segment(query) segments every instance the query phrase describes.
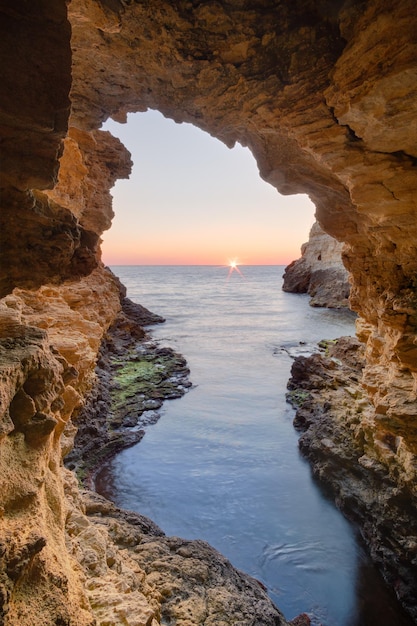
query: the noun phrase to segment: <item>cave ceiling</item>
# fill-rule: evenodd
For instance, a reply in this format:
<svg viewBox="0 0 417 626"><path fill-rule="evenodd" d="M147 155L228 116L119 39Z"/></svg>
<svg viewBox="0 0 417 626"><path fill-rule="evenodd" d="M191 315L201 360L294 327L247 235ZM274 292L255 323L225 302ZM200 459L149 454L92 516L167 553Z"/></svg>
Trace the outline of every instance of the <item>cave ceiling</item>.
<svg viewBox="0 0 417 626"><path fill-rule="evenodd" d="M344 260L353 277L352 304L373 323L379 314L375 302L382 299L383 309L396 292L413 289L416 271L416 234L417 33L414 5L411 1L281 2L195 2L71 0L67 20L65 3L41 0L39 12L28 10L26 2L17 2L12 9L3 1L5 39L1 47L6 72L1 104L7 166L3 174L4 201L1 235L2 265L8 270L1 289L7 293L14 285L33 286L48 281L56 282L91 272L100 259L100 234L110 226L112 214L109 190L117 178L129 176L129 154L99 129L106 119L126 120L127 113L154 108L178 122L191 122L232 147L236 141L252 149L262 177L284 194L307 193L315 203L318 221L327 232L346 243ZM15 37L23 41L22 54L11 63L6 61Z"/></svg>

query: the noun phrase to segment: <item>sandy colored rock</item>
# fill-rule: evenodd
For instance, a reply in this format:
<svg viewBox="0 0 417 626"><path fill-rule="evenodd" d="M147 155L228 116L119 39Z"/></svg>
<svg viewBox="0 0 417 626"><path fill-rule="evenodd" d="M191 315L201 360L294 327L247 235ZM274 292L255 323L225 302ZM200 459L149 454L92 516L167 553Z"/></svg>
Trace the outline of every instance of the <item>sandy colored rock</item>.
<svg viewBox="0 0 417 626"><path fill-rule="evenodd" d="M182 626L252 624L262 626L284 626L288 623L268 598L265 591L257 581L233 568L227 560L205 542L168 537L150 520L138 514L121 510L93 492L84 491L81 495L72 473L66 471L64 478L69 506L66 525L68 550L81 565L85 576L86 593L98 623L128 626L152 626L172 622Z"/></svg>
<svg viewBox="0 0 417 626"><path fill-rule="evenodd" d="M114 214L112 208L112 197L110 193L110 189L118 179L129 176L132 164L130 158L130 154L120 141L108 132L86 132L71 127L64 142L63 153L61 158L57 185L47 193L49 199L71 211L76 217L80 225L89 232L100 234L109 228Z"/></svg>
<svg viewBox="0 0 417 626"><path fill-rule="evenodd" d="M302 256L286 267L283 277L283 291L295 293L307 293L311 296L310 305L322 307L337 308L348 307L348 303L350 287L348 279L348 273L342 262L343 245L324 232L318 223L315 223L310 232L308 242L302 245L301 250Z"/></svg>
<svg viewBox="0 0 417 626"><path fill-rule="evenodd" d="M1 500L0 535L1 539L0 580L1 615L4 624L30 623L36 625L64 622L92 626L92 620L75 562L66 551L63 531L65 501L60 473L61 453L58 432L65 422L57 401L65 389L64 376L69 366L63 358L58 358L50 347L47 333L43 330L11 321L3 313L0 328L1 426L0 484Z"/></svg>
<svg viewBox="0 0 417 626"><path fill-rule="evenodd" d="M123 558L123 585L137 585L139 579L141 592L147 597L157 623L175 623L182 626L192 626L203 624L209 626L245 624L278 626L287 624L282 615L270 601L265 591L257 581L232 567L226 559L204 541L189 541L175 537L167 537L150 521L136 514L121 511L100 497L86 492L84 496L86 509L91 530L81 532L81 542L87 534L90 538L96 531L104 533L113 551L110 561L110 570L117 571L117 558ZM102 552L102 540L89 539L89 543L97 557L92 558L93 570ZM87 583L87 587L94 589L94 583ZM101 556L102 568L106 567ZM101 584L102 574L97 584ZM121 589L125 595L127 590ZM93 547L98 543L98 549ZM128 562L131 574L127 568Z"/></svg>

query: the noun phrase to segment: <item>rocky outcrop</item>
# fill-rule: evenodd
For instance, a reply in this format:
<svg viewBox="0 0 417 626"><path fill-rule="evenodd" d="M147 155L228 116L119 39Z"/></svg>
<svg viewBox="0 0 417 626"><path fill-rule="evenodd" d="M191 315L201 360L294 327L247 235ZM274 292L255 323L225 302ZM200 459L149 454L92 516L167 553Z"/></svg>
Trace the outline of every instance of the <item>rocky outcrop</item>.
<svg viewBox="0 0 417 626"><path fill-rule="evenodd" d="M81 494L74 474L62 468L62 459L73 447L79 410L87 396L78 454L68 459L84 475L96 468L97 461L132 443L124 433L118 437L115 421L126 417L126 406L120 406L120 396L126 396L126 403L139 401L137 385L132 393L126 383L141 378L138 369L144 368L141 411L136 405L136 414L160 406L162 398L181 395L188 384L184 359L169 350L150 345L138 323L156 323L164 320L129 302L118 282L107 269L101 268L82 281L46 286L37 291L16 290L2 301L0 306L1 446L0 590L0 617L6 626L61 624L84 626L100 623L156 626L174 618L180 623L235 624L240 620L274 626L288 624L260 584L237 570L207 544L167 538L151 521L134 514L119 511L107 501L92 493ZM101 368L108 376L100 384L109 383L109 360L113 354L117 406L103 406L103 399L97 395L94 369L100 346L109 348L101 354ZM105 427L92 420L89 400ZM158 381L149 378L150 367L158 371ZM133 353L128 359L122 358L126 351ZM143 429L131 434L143 436ZM86 465L79 462L87 458L91 461Z"/></svg>
<svg viewBox="0 0 417 626"><path fill-rule="evenodd" d="M407 461L398 460L406 451L400 436L381 431L376 443L372 422L367 418L373 409L360 382L364 363L364 345L350 336L338 340L322 343L323 352L308 357L298 356L293 363L287 398L297 410L294 424L302 433L299 442L302 453L310 460L314 473L332 494L341 510L359 527L374 560L413 618L417 621L417 599L416 595L417 565L414 557L417 544L417 509L415 485L397 479Z"/></svg>
<svg viewBox="0 0 417 626"><path fill-rule="evenodd" d="M85 579L86 595L98 624L155 626L172 623L185 625L205 624L209 626L232 626L240 623L258 626L286 626L287 622L268 598L259 582L232 567L229 562L205 542L166 537L152 521L135 513L122 511L95 493L79 490L72 473L66 472L64 478L69 509L67 517L68 551L80 563Z"/></svg>
<svg viewBox="0 0 417 626"><path fill-rule="evenodd" d="M84 625L93 623L91 613L88 609L82 582L76 563L66 550L64 530L66 507L60 471L61 459L60 436L71 413L80 402L80 396L72 384L76 373L65 359L51 347L47 331L20 323L14 315L5 315L2 309L0 350L1 356L1 403L2 409L1 432L1 500L0 613L3 624L37 624L70 623Z"/></svg>
<svg viewBox="0 0 417 626"><path fill-rule="evenodd" d="M158 411L165 400L181 397L192 383L188 380L189 371L185 359L169 348L162 348L145 334L143 326L164 322L163 318L123 297L120 312L104 337L101 346L95 371L96 377L85 399L83 406L73 420L76 430L74 442L69 446L65 459L66 466L75 471L80 481L95 487L95 473L101 469L102 464L123 449L138 443L145 434L145 428L160 418Z"/></svg>
<svg viewBox="0 0 417 626"><path fill-rule="evenodd" d="M127 113L154 107L178 122L189 121L231 146L237 141L250 148L257 160L261 176L284 193L308 193L316 205L318 221L326 232L344 244L344 263L351 275L350 305L361 317L358 336L366 350L360 384L367 404L356 418L360 424L343 432L345 444L356 458L356 432L362 433L366 463L357 462L357 475L369 478L370 492L376 488L373 463L380 464L402 497L388 500L380 515L391 519L390 507L413 508L416 495L417 276L416 163L417 18L412 0L253 2L187 2L106 0L40 0L34 5L19 0L0 3L0 43L3 79L0 91L2 150L0 238L2 343L0 440L2 469L1 510L1 594L8 624L91 624L96 606L87 596L82 571L63 541L66 503L60 470L61 450L70 446L73 414L91 388L101 339L120 311L120 287L100 264L100 237L112 217L110 189L116 179L129 174L130 157L118 141L99 129L108 116L124 121ZM404 538L391 548L410 562L415 558L414 547ZM373 523L365 508L361 524L365 528ZM358 509L365 492L357 489Z"/></svg>
<svg viewBox="0 0 417 626"><path fill-rule="evenodd" d="M61 473L62 451L71 446L67 433L74 433L70 418L82 403L83 396L92 384L97 353L105 327L109 326L120 307L119 286L108 271L98 270L82 282L66 283L60 286L45 286L36 292L17 290L0 302L1 450L1 503L0 534L1 538L0 613L4 624L69 624L92 625L93 621L78 564L67 551L64 532L67 510Z"/></svg>
<svg viewBox="0 0 417 626"><path fill-rule="evenodd" d="M348 307L350 286L348 273L342 262L342 253L343 245L327 234L321 228L317 221L311 229L308 242L302 245L301 250L302 256L286 267L283 277L283 290L292 293L307 293L311 296L310 301L311 306L335 308Z"/></svg>

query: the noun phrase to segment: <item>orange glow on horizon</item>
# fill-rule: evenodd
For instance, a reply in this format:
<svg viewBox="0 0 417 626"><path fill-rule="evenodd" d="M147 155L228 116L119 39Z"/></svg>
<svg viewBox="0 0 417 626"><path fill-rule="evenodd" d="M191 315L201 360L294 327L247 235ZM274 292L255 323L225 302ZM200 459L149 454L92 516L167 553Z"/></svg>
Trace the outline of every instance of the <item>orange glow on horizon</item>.
<svg viewBox="0 0 417 626"><path fill-rule="evenodd" d="M238 266L251 265L287 265L300 256L279 254L275 255L248 255L243 261L238 264L225 261L227 255L202 254L198 255L192 254L187 255L179 252L156 254L141 254L137 252L128 253L130 252L104 251L102 257L103 263L108 266L117 265L209 265L230 267L231 270L237 270Z"/></svg>
<svg viewBox="0 0 417 626"><path fill-rule="evenodd" d="M176 250L174 243L163 241L164 245L160 248L149 242L136 242L133 235L129 241L117 242L113 241L107 245L104 241L102 257L103 263L110 266L115 265L219 265L231 267L233 262L237 265L287 265L300 256L301 252L294 254L294 245L288 245L287 249L282 248L276 251L264 250L257 250L254 244L251 250L238 251L232 256L228 250L224 249L224 244L217 246L213 244L206 250L195 247L190 243L188 250L179 245Z"/></svg>

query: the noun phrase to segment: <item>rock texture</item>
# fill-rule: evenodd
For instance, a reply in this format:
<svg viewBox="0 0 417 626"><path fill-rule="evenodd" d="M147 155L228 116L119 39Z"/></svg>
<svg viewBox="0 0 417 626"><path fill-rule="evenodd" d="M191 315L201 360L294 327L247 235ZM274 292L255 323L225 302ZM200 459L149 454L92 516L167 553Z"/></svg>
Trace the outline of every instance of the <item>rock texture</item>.
<svg viewBox="0 0 417 626"><path fill-rule="evenodd" d="M103 339L95 372L97 377L86 397L83 406L73 420L77 430L73 443L73 429L67 429L69 438L68 453L65 457L66 466L75 471L80 481L96 488L95 476L104 462L123 449L139 442L145 434L145 428L159 419L158 410L166 399L180 398L191 384L188 379L189 371L184 357L167 347L162 348L145 334L143 326L164 322L163 318L123 297L121 310Z"/></svg>
<svg viewBox="0 0 417 626"><path fill-rule="evenodd" d="M123 121L128 113L154 107L175 120L193 123L231 146L237 141L250 148L257 160L261 176L284 193L308 193L317 206L317 218L323 230L344 244L344 263L351 275L351 307L361 315L357 338L364 344L365 360L360 383L367 404L343 436L360 475L387 505L380 510L390 524L392 505L403 511L414 509L416 495L417 333L417 223L416 216L417 148L417 18L413 0L228 1L98 0L40 0L33 6L24 0L0 1L2 81L0 92L1 157L0 278L2 343L0 441L3 485L1 491L1 597L7 625L20 624L91 624L101 604L87 595L82 571L64 544L64 525L67 507L60 470L61 448L68 450L70 420L93 383L99 344L121 309L119 285L100 263L100 235L110 224L112 213L109 191L116 179L129 174L130 156L119 142L99 128L109 116ZM392 548L393 570L416 559L415 546L405 526ZM363 440L365 464L357 456L357 432ZM378 466L391 482L373 480ZM361 523L365 529L373 525L366 508ZM398 491L398 499L388 498L392 483ZM365 495L356 490L358 511ZM409 608L410 598L398 591Z"/></svg>
<svg viewBox="0 0 417 626"><path fill-rule="evenodd" d="M310 301L311 306L335 308L349 307L349 296L350 288L348 274L342 262L342 253L343 245L325 233L316 221L311 230L308 242L302 245L301 250L302 256L286 267L283 277L283 291L297 293L307 293L311 296Z"/></svg>
<svg viewBox="0 0 417 626"><path fill-rule="evenodd" d="M404 461L397 460L405 452L401 438L389 433L382 433L376 448L372 423L367 419L372 407L360 382L364 363L364 347L357 339L345 337L335 341L322 342L323 352L308 357L298 356L293 363L287 398L297 409L294 424L302 433L299 443L302 453L310 460L315 474L330 491L341 509L358 525L373 558L413 618L417 621L417 598L416 594L417 566L415 557L417 545L417 503L409 485L398 480L398 474L403 471ZM392 463L385 461L390 455Z"/></svg>
<svg viewBox="0 0 417 626"><path fill-rule="evenodd" d="M111 342L113 354L128 371L124 379L132 379L131 365L165 363L165 373L154 389L148 380L142 409L161 406L160 398L177 396L184 392L186 369L184 359L166 349L148 346L145 354L121 360L123 353L146 336L138 324L163 321L127 300L118 280L103 267L81 281L45 286L36 291L17 290L2 300L0 308L1 441L0 594L0 621L7 626L26 624L37 626L64 624L75 626L99 624L156 626L175 619L177 624L262 624L274 626L288 624L257 582L234 569L223 557L204 543L165 538L152 522L139 516L118 511L108 502L91 493L80 494L75 475L62 468L62 458L73 446L76 418L85 397L95 388L94 368L100 346ZM123 407L116 405L110 416L114 428L100 432L93 420L84 422L81 432L81 452L88 457L93 452L106 456L129 444L129 438L118 437L114 429ZM129 389L118 380L119 393L129 398ZM109 408L98 405L95 410L106 415ZM69 460L80 469L78 456ZM98 459L83 470L94 470ZM113 333L103 338L110 325Z"/></svg>
<svg viewBox="0 0 417 626"><path fill-rule="evenodd" d="M71 415L82 405L82 397L92 383L96 358L104 330L112 321L120 307L119 286L108 271L95 272L82 282L66 283L59 287L45 286L36 292L19 290L3 299L0 304L0 398L1 406L0 443L1 487L0 614L4 624L94 624L91 609L86 598L78 564L66 550L65 538L66 502L61 474L62 452Z"/></svg>
<svg viewBox="0 0 417 626"><path fill-rule="evenodd" d="M67 518L68 550L81 565L85 578L86 594L98 624L153 626L161 624L177 624L183 626L202 624L209 626L235 626L239 624L258 626L286 626L287 622L268 598L262 586L252 578L233 568L229 562L205 542L165 537L162 531L150 520L138 514L122 511L103 498L91 492L80 493L72 475L68 472L65 476L67 499L70 504Z"/></svg>

